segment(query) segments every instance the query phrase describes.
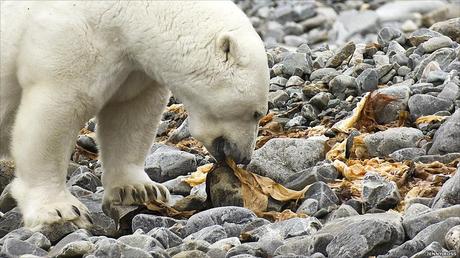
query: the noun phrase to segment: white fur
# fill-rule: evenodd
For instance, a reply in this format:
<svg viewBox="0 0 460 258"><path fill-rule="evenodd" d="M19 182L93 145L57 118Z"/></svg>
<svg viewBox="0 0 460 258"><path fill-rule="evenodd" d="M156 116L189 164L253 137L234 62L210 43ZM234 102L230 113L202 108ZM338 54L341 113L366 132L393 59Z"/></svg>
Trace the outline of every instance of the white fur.
<svg viewBox="0 0 460 258"><path fill-rule="evenodd" d="M71 221L84 228L88 223L84 216L76 216L71 205L86 213L86 208L65 188L65 174L75 137L84 122L96 114L98 119L97 133L104 167L103 183L105 190L104 205L122 204L136 204L153 199L167 200L169 194L164 187L150 180L143 170L144 158L153 140L159 119L168 99L170 91L183 102L189 114L191 134L210 148L215 137L224 136L237 146L246 157L252 155L257 129L256 112L264 114L266 109L269 76L266 57L262 42L243 13L230 1L156 1L152 2L134 1L81 1L77 2L63 1L1 1L0 139L0 156L11 154L16 162L16 178L13 184L12 191L24 216L25 226L39 229L42 225L63 221ZM230 53L224 51L228 46Z"/></svg>

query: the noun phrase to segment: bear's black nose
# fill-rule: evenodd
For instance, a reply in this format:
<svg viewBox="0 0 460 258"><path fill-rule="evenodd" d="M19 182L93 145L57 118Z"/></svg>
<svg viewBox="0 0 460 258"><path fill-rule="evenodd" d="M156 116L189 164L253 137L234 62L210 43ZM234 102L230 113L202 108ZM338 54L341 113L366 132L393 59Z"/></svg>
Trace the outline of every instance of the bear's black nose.
<svg viewBox="0 0 460 258"><path fill-rule="evenodd" d="M221 137L216 138L212 143L212 147L210 151L210 152L213 156L218 162L224 161L227 157L233 160L238 164L247 164L251 161L250 157L246 157L241 151L235 143L229 142L226 138L221 136Z"/></svg>

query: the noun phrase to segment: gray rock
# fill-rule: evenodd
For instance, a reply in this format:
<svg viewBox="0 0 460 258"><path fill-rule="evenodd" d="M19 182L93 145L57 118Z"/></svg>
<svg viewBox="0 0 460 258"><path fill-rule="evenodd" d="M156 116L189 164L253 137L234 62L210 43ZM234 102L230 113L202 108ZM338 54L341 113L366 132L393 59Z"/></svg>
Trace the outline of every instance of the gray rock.
<svg viewBox="0 0 460 258"><path fill-rule="evenodd" d="M379 7L376 11L381 22L385 22L392 21L403 21L415 18L414 13L418 13L423 14L427 13L433 10L445 7L446 3L443 1L439 1L435 0L429 1L426 0L422 1L401 1L387 2L383 5Z"/></svg>
<svg viewBox="0 0 460 258"><path fill-rule="evenodd" d="M441 70L445 69L456 57L456 54L454 49L448 48L442 48L435 51L425 58L415 67L414 72L417 79L421 79L425 69L429 64L430 62L434 62L438 63Z"/></svg>
<svg viewBox="0 0 460 258"><path fill-rule="evenodd" d="M438 95L437 97L444 99L453 101L460 98L460 87L456 85L456 84L452 82L447 82L449 83L446 83L443 89Z"/></svg>
<svg viewBox="0 0 460 258"><path fill-rule="evenodd" d="M313 81L324 81L329 82L331 79L340 74L336 69L332 68L321 68L312 72L310 76L310 80Z"/></svg>
<svg viewBox="0 0 460 258"><path fill-rule="evenodd" d="M458 253L456 254L460 253L460 225L457 225L453 227L446 233L445 238L445 243L446 247L450 250L454 250Z"/></svg>
<svg viewBox="0 0 460 258"><path fill-rule="evenodd" d="M174 255L170 258L193 258L197 257L204 258L210 258L205 252L198 250L191 250L187 251L184 251Z"/></svg>
<svg viewBox="0 0 460 258"><path fill-rule="evenodd" d="M437 194L433 201L432 208L435 209L443 208L455 205L460 204L460 167L459 167L454 175L450 179L445 182Z"/></svg>
<svg viewBox="0 0 460 258"><path fill-rule="evenodd" d="M389 42L398 38L401 37L402 33L401 31L395 28L391 27L384 27L378 32L377 41L379 44L385 47L388 46Z"/></svg>
<svg viewBox="0 0 460 258"><path fill-rule="evenodd" d="M443 36L439 36L441 37L435 37L431 38L425 42L421 43L418 48L424 53L431 53L434 51L444 47L449 47L452 45L452 41L449 37Z"/></svg>
<svg viewBox="0 0 460 258"><path fill-rule="evenodd" d="M202 229L214 225L220 225L224 227L228 237L238 236L239 233L246 223L253 221L256 217L254 213L246 208L230 206L222 207L214 208L200 212L190 217L185 226L185 231L187 236L193 233L197 232Z"/></svg>
<svg viewBox="0 0 460 258"><path fill-rule="evenodd" d="M388 212L386 213L370 214L354 216L334 220L324 226L317 234L313 236L313 240L310 246L310 253L317 252L321 252L328 257L364 257L384 253L394 246L403 243L405 239L404 229L401 224L401 219L400 215L394 212Z"/></svg>
<svg viewBox="0 0 460 258"><path fill-rule="evenodd" d="M187 222L183 220L177 220L172 218L160 216L144 214L137 214L132 220L132 230L133 232L141 228L144 232L148 232L153 229L159 227L164 227L168 228L174 226L175 224L179 224L183 225Z"/></svg>
<svg viewBox="0 0 460 258"><path fill-rule="evenodd" d="M354 52L356 48L355 44L351 41L350 41L338 49L332 57L327 61L326 66L327 67L337 67L341 65L343 61L347 60Z"/></svg>
<svg viewBox="0 0 460 258"><path fill-rule="evenodd" d="M226 257L231 258L229 257L236 258L242 258L263 257L267 257L267 255L257 243L253 244L254 243L244 243L246 244L239 245L232 248L227 252Z"/></svg>
<svg viewBox="0 0 460 258"><path fill-rule="evenodd" d="M319 206L319 204L318 200L310 198L306 199L305 199L298 208L296 212L297 213L303 213L310 216L314 215L318 210Z"/></svg>
<svg viewBox="0 0 460 258"><path fill-rule="evenodd" d="M68 188L69 187L74 185L82 187L84 189L94 192L96 191L97 187L102 186L101 180L95 175L91 172L83 172L85 173L78 174L71 177L67 183Z"/></svg>
<svg viewBox="0 0 460 258"><path fill-rule="evenodd" d="M426 248L410 257L413 258L429 258L433 257L433 254L438 254L445 253L449 252L441 246L438 242L431 242Z"/></svg>
<svg viewBox="0 0 460 258"><path fill-rule="evenodd" d="M96 247L94 244L88 241L77 241L69 243L67 245L63 247L60 251L55 253L55 257L63 258L66 257L81 257L85 255L94 251L95 251Z"/></svg>
<svg viewBox="0 0 460 258"><path fill-rule="evenodd" d="M201 240L191 240L193 241L188 241L181 244L181 245L170 248L166 250L168 254L168 255L173 256L180 253L185 251L189 251L198 250L206 253L207 251L208 253L210 244L205 241Z"/></svg>
<svg viewBox="0 0 460 258"><path fill-rule="evenodd" d="M128 245L119 242L113 239L104 239L106 240L99 241L96 245L97 249L91 254L94 256L86 256L93 258L102 258L123 257L152 257L148 252L143 250L139 248L132 247Z"/></svg>
<svg viewBox="0 0 460 258"><path fill-rule="evenodd" d="M279 246L275 251L274 253L275 257L298 257L297 255L304 255L308 253L308 247L311 241L311 236L306 235L308 236L304 236L294 237L286 240L283 245ZM296 255L296 256L292 256L292 255Z"/></svg>
<svg viewBox="0 0 460 258"><path fill-rule="evenodd" d="M379 132L365 136L364 141L368 152L370 156L375 157L383 157L388 155L392 153L397 150L405 148L416 147L417 142L423 137L423 133L419 130L414 128L402 127L397 128L390 128L384 131Z"/></svg>
<svg viewBox="0 0 460 258"><path fill-rule="evenodd" d="M451 217L453 218L448 218L437 223L429 226L425 228L416 235L410 240L405 242L399 246L396 247L390 250L384 255L377 256L379 258L384 258L397 257L410 256L422 250L432 242L437 241L444 245L444 237L450 229L460 223L460 218Z"/></svg>
<svg viewBox="0 0 460 258"><path fill-rule="evenodd" d="M273 223L262 226L250 231L241 233L245 239L248 239L252 241L257 241L263 238L266 234L276 232L274 233L282 238L280 239L285 239L298 236L311 235L318 231L322 226L321 222L317 219L313 217L308 218L293 218L286 220Z"/></svg>
<svg viewBox="0 0 460 258"><path fill-rule="evenodd" d="M432 30L440 33L451 38L453 40L457 42L460 42L460 18L454 18L447 20L438 22L432 25L430 28Z"/></svg>
<svg viewBox="0 0 460 258"><path fill-rule="evenodd" d="M356 78L356 81L358 85L358 89L363 92L367 92L372 91L377 89L378 81L378 75L376 71L377 70L371 69L370 68L365 70Z"/></svg>
<svg viewBox="0 0 460 258"><path fill-rule="evenodd" d="M409 205L408 205L405 212L404 217L405 218L413 217L427 212L432 211L432 209L426 205L421 203L413 203Z"/></svg>
<svg viewBox="0 0 460 258"><path fill-rule="evenodd" d="M293 35L285 35L283 39L287 46L297 47L303 44L307 43L307 39L304 37Z"/></svg>
<svg viewBox="0 0 460 258"><path fill-rule="evenodd" d="M413 32L408 38L409 42L414 46L417 46L426 41L432 38L441 36L443 35L433 30L428 29L424 28L421 28Z"/></svg>
<svg viewBox="0 0 460 258"><path fill-rule="evenodd" d="M0 196L0 212L6 213L7 212L13 209L17 206L16 200L13 197L11 193L11 184L8 184L3 191Z"/></svg>
<svg viewBox="0 0 460 258"><path fill-rule="evenodd" d="M181 238L177 235L167 228L161 227L157 227L148 232L148 235L152 237L157 240L165 248L169 248L174 247L179 245L183 242Z"/></svg>
<svg viewBox="0 0 460 258"><path fill-rule="evenodd" d="M157 247L163 249L164 247L159 241L152 237L141 233L143 231L139 230L134 233L135 234L122 236L118 238L118 242L125 244L132 247L137 248L150 252L154 251Z"/></svg>
<svg viewBox="0 0 460 258"><path fill-rule="evenodd" d="M378 124L384 124L389 123L398 119L400 112L405 111L407 108L410 95L410 89L406 85L412 81L403 82L403 83L384 88L377 90L375 94L384 94L393 98L395 98L391 102L386 105L381 109L376 111L376 116Z"/></svg>
<svg viewBox="0 0 460 258"><path fill-rule="evenodd" d="M330 93L322 92L320 92L310 99L309 103L315 107L319 110L324 110L327 106L329 102L330 98Z"/></svg>
<svg viewBox="0 0 460 258"><path fill-rule="evenodd" d="M362 187L362 193L365 206L365 210L376 208L384 210L387 210L397 205L401 199L398 188L395 182L387 180L375 172L367 172L363 180Z"/></svg>
<svg viewBox="0 0 460 258"><path fill-rule="evenodd" d="M20 240L24 240L24 241L30 238L34 233L34 232L27 228L23 227L20 228L16 229L15 229L9 232L4 236L0 239L0 246L2 246L6 240L12 238Z"/></svg>
<svg viewBox="0 0 460 258"><path fill-rule="evenodd" d="M290 189L297 190L301 190L307 186L315 182L321 181L327 183L337 179L338 175L337 169L331 164L322 164L306 169L294 174L287 179L285 186Z"/></svg>
<svg viewBox="0 0 460 258"><path fill-rule="evenodd" d="M384 245L388 248L394 244L392 240L396 230L386 223L379 221L372 222L364 221L361 223L353 223L346 226L346 232L345 230L336 235L328 245L326 249L329 257L366 257L370 255L378 253L374 248L380 248Z"/></svg>
<svg viewBox="0 0 460 258"><path fill-rule="evenodd" d="M5 240L1 249L0 256L5 257L18 257L25 254L29 254L39 256L47 256L48 253L44 250L35 246L35 245L29 243L18 239L12 238L8 238L10 239Z"/></svg>
<svg viewBox="0 0 460 258"><path fill-rule="evenodd" d="M406 52L404 48L405 47L402 47L400 43L394 40L392 41L390 41L388 46L387 49L387 54L390 56L401 54L404 54ZM382 75L379 76L382 77Z"/></svg>
<svg viewBox="0 0 460 258"><path fill-rule="evenodd" d="M184 139L185 139L191 136L191 134L189 128L189 124L188 119L185 119L179 127L173 131L172 132L168 138L168 141L172 143L177 143Z"/></svg>
<svg viewBox="0 0 460 258"><path fill-rule="evenodd" d="M271 78L269 82L272 86L272 84L278 86L279 86L283 88L285 87L288 81L289 80L281 76L277 76L272 78ZM279 74L282 75L284 69L284 65L278 65L278 64L274 66L274 72L277 68L278 67L280 69Z"/></svg>
<svg viewBox="0 0 460 258"><path fill-rule="evenodd" d="M272 178L274 180L280 183L285 183L287 179L293 174L313 166L319 161L324 159L325 143L326 137L311 137L308 139L294 139L282 138L272 139L259 149L255 151L251 161L247 168L249 170L255 173Z"/></svg>
<svg viewBox="0 0 460 258"><path fill-rule="evenodd" d="M35 246L42 249L47 250L51 247L51 243L49 239L46 236L39 232L36 232L25 241L27 242L34 245Z"/></svg>
<svg viewBox="0 0 460 258"><path fill-rule="evenodd" d="M54 245L50 251L49 255L52 256L56 256L63 253L65 249L69 249L69 244L71 244L75 242L84 241L89 241L90 235L88 231L81 229L67 235Z"/></svg>
<svg viewBox="0 0 460 258"><path fill-rule="evenodd" d="M269 103L272 103L273 106L276 107L280 108L284 106L287 101L289 100L289 96L285 91L281 90L278 90L274 92L269 92L268 97Z"/></svg>
<svg viewBox="0 0 460 258"><path fill-rule="evenodd" d="M426 154L426 152L424 149L420 148L406 148L395 151L388 156L398 162L400 162L406 160L412 160L415 158L422 156Z"/></svg>
<svg viewBox="0 0 460 258"><path fill-rule="evenodd" d="M184 241L197 240L203 240L211 244L212 244L222 239L228 238L225 230L222 226L218 225L211 225L213 226L209 226L202 229L197 232L191 234L184 238Z"/></svg>
<svg viewBox="0 0 460 258"><path fill-rule="evenodd" d="M304 84L304 80L301 77L297 76L291 76L286 83L286 87L301 86Z"/></svg>
<svg viewBox="0 0 460 258"><path fill-rule="evenodd" d="M359 215L357 211L351 206L346 204L342 204L340 207L330 213L327 217L327 223L336 219L348 217L352 216Z"/></svg>
<svg viewBox="0 0 460 258"><path fill-rule="evenodd" d="M444 122L436 132L433 138L433 144L427 154L442 154L460 152L460 141L457 139L460 139L460 110L457 110L454 114Z"/></svg>
<svg viewBox="0 0 460 258"><path fill-rule="evenodd" d="M397 74L401 76L405 76L411 72L411 69L409 67L405 66L402 66L398 68L397 73Z"/></svg>
<svg viewBox="0 0 460 258"><path fill-rule="evenodd" d="M316 119L317 117L317 113L318 113L315 107L314 107L310 104L304 104L301 110L301 115L308 121L312 121Z"/></svg>
<svg viewBox="0 0 460 258"><path fill-rule="evenodd" d="M187 178L187 176L179 176L179 177L167 181L162 183L170 192L170 193L175 194L183 195L185 196L190 195L190 192L192 188L189 184L184 181L185 178Z"/></svg>
<svg viewBox="0 0 460 258"><path fill-rule="evenodd" d="M229 238L225 238L218 241L214 243L209 246L210 249L218 249L222 250L227 251L232 248L236 246L241 245L241 243L238 237L231 237Z"/></svg>
<svg viewBox="0 0 460 258"><path fill-rule="evenodd" d="M404 217L403 223L406 233L410 238L414 238L419 232L431 225L442 221L447 219L451 217L458 217L458 214L460 214L460 204L444 208L443 208L425 212L416 216Z"/></svg>
<svg viewBox="0 0 460 258"><path fill-rule="evenodd" d="M296 116L290 120L285 124L285 128L287 129L298 126L302 126L306 125L307 121L303 116Z"/></svg>
<svg viewBox="0 0 460 258"><path fill-rule="evenodd" d="M3 237L9 233L9 232L19 228L23 225L22 220L22 215L19 210L19 208L15 208L7 212L2 216L0 218L0 237Z"/></svg>
<svg viewBox="0 0 460 258"><path fill-rule="evenodd" d="M304 193L304 198L309 199L314 199L318 201L318 212L314 216L320 216L324 214L324 213L328 213L335 208L336 208L340 201L334 192L330 188L326 183L319 181L309 186L308 190Z"/></svg>
<svg viewBox="0 0 460 258"><path fill-rule="evenodd" d="M310 56L303 53L292 52L292 53L287 54L284 58L282 62L285 68L285 74L290 76L294 75L301 76L304 74L310 74L312 71L312 61Z"/></svg>
<svg viewBox="0 0 460 258"><path fill-rule="evenodd" d="M353 9L349 10L344 10L340 12L336 22L334 25L338 33L337 38L337 42L342 42L349 39L353 36L360 33L371 30L374 30L378 22L378 18L376 12L372 10L367 10L357 11Z"/></svg>
<svg viewBox="0 0 460 258"><path fill-rule="evenodd" d="M339 75L335 77L329 82L329 89L332 94L338 98L343 100L346 96L345 93L346 89L358 89L358 85L355 78L347 75Z"/></svg>
<svg viewBox="0 0 460 258"><path fill-rule="evenodd" d="M151 179L157 182L164 182L171 179L175 178L178 176L185 175L190 172L196 171L197 165L196 159L194 155L174 148L169 146L163 145L155 147L147 157L145 163L145 170Z"/></svg>

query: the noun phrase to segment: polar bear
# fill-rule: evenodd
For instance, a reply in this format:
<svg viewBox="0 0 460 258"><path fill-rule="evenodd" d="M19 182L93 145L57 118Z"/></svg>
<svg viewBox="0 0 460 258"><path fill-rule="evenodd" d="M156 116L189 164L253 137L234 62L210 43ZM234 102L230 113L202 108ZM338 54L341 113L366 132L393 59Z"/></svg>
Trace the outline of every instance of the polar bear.
<svg viewBox="0 0 460 258"><path fill-rule="evenodd" d="M104 169L103 182L104 189L103 206L140 204L153 199L167 201L169 196L167 189L149 178L143 168L145 157L153 141L157 126L171 92L183 102L188 112L191 134L203 143L216 159L231 158L241 163L247 163L252 155L259 120L267 111L267 103L269 72L263 43L246 16L233 3L225 1L34 1L1 1L1 28L0 155L11 155L16 164L16 177L12 184L12 193L23 215L25 227L40 229L43 225L69 221L80 227L88 227L91 223L87 208L65 188L66 171L77 132L88 119L95 115L98 120L97 137Z"/></svg>

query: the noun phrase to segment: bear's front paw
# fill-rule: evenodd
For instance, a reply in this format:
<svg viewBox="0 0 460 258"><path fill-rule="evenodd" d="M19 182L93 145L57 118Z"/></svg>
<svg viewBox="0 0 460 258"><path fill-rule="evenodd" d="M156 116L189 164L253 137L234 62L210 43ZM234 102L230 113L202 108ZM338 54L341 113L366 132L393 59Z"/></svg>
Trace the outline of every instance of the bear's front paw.
<svg viewBox="0 0 460 258"><path fill-rule="evenodd" d="M93 223L88 210L84 204L83 204L69 192L67 190L57 194L47 194L46 192L36 193L40 197L36 198L31 196L27 202L19 205L23 214L24 226L35 231L41 230L44 226L54 224L60 224L66 222L70 222L81 228L89 229ZM30 192L34 192L32 188Z"/></svg>
<svg viewBox="0 0 460 258"><path fill-rule="evenodd" d="M119 206L140 205L148 203L152 201L160 201L164 203L168 203L170 199L170 195L169 191L166 187L159 183L149 180L139 182L130 184L110 187L104 191L103 205L103 209L106 214L112 214L111 209L115 206Z"/></svg>

